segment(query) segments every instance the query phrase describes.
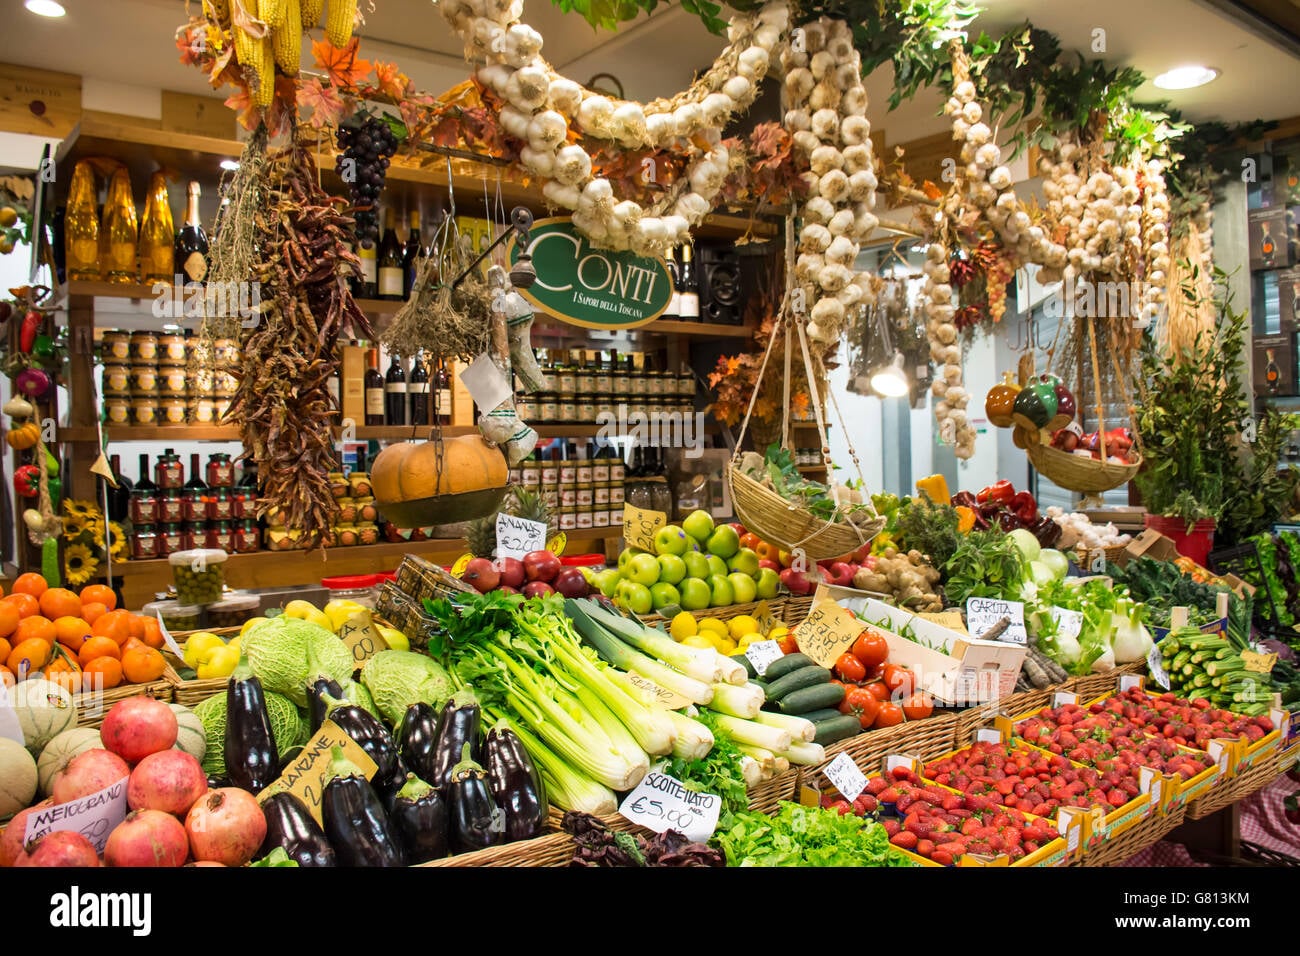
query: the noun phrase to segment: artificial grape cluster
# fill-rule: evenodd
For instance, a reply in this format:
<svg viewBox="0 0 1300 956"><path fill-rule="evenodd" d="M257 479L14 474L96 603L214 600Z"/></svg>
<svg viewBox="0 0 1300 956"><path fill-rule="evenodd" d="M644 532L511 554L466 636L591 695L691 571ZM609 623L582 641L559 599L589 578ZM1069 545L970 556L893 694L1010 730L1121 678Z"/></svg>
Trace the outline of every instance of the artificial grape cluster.
<svg viewBox="0 0 1300 956"><path fill-rule="evenodd" d="M391 156L396 152L398 141L389 125L378 117L367 115L356 125L341 125L337 133L337 142L341 151L336 161L336 172L348 185L355 210L356 234L360 241L378 242L379 226L377 212L378 198L383 188Z"/></svg>

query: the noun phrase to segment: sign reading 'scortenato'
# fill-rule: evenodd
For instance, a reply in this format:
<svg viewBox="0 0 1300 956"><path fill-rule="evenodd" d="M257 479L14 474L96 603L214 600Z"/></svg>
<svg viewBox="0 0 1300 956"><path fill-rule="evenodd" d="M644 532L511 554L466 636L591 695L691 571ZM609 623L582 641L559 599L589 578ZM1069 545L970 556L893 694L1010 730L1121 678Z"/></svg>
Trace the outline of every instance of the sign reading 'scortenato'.
<svg viewBox="0 0 1300 956"><path fill-rule="evenodd" d="M570 324L597 329L626 329L648 324L662 313L670 301L672 290L671 277L663 261L636 255L632 252L597 249L576 230L568 217L541 219L532 226L528 248L538 278L531 288L519 291L538 308ZM511 242L510 262L515 262L522 251L517 242Z"/></svg>

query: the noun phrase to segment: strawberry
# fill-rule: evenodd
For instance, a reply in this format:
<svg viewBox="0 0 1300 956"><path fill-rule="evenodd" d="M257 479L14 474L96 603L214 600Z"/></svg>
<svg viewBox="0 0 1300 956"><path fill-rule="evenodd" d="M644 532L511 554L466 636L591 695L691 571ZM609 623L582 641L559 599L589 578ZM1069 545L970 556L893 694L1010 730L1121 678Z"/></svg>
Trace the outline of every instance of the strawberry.
<svg viewBox="0 0 1300 956"><path fill-rule="evenodd" d="M1012 794L1016 787L1016 781L1020 778L1006 777L997 781L995 788L998 793L1004 796Z"/></svg>
<svg viewBox="0 0 1300 956"><path fill-rule="evenodd" d="M888 784L883 777L875 777L868 781L866 789L872 796L877 796L887 789Z"/></svg>
<svg viewBox="0 0 1300 956"><path fill-rule="evenodd" d="M941 804L943 811L952 811L962 808L963 802L963 798L957 794L947 794L943 799Z"/></svg>
<svg viewBox="0 0 1300 956"><path fill-rule="evenodd" d="M1113 807L1119 808L1129 801L1123 790L1117 788L1109 791L1106 798L1108 803Z"/></svg>
<svg viewBox="0 0 1300 956"><path fill-rule="evenodd" d="M883 821L882 825L885 829L887 833L891 838L902 830L899 821L895 818L890 818Z"/></svg>
<svg viewBox="0 0 1300 956"><path fill-rule="evenodd" d="M928 858L932 856L935 850L935 845L933 841L928 839L918 839L915 852L920 855Z"/></svg>
<svg viewBox="0 0 1300 956"><path fill-rule="evenodd" d="M878 809L879 804L877 798L868 792L864 792L859 797L855 804L860 804L862 813L875 813Z"/></svg>
<svg viewBox="0 0 1300 956"><path fill-rule="evenodd" d="M950 866L954 864L954 857L952 853L948 851L935 848L930 855L930 859L934 862L944 866Z"/></svg>
<svg viewBox="0 0 1300 956"><path fill-rule="evenodd" d="M900 797L898 789L894 787L889 787L878 795L879 802L887 804L896 804Z"/></svg>
<svg viewBox="0 0 1300 956"><path fill-rule="evenodd" d="M898 832L890 837L890 842L894 845L904 849L913 850L918 844L918 838L914 833L908 832Z"/></svg>

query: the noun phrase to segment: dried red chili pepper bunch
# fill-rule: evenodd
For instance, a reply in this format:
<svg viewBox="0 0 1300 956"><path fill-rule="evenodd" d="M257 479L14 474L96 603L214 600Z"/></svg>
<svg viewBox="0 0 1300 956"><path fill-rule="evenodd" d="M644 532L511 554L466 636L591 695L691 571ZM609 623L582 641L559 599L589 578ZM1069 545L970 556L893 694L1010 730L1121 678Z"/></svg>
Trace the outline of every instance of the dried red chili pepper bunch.
<svg viewBox="0 0 1300 956"><path fill-rule="evenodd" d="M268 161L265 200L256 217L259 260L255 277L260 283L260 319L243 337L238 389L227 417L240 424L246 458L257 462L260 485L259 517L273 511L287 528L301 530L303 546L314 549L329 533L338 513L327 476L336 463L331 426L338 408L326 384L338 366L336 347L340 335L366 339L373 337L367 317L351 296L349 277L360 274L360 262L349 246L353 220L341 210L345 200L327 195L318 184L317 169L309 151L296 145L280 151Z"/></svg>

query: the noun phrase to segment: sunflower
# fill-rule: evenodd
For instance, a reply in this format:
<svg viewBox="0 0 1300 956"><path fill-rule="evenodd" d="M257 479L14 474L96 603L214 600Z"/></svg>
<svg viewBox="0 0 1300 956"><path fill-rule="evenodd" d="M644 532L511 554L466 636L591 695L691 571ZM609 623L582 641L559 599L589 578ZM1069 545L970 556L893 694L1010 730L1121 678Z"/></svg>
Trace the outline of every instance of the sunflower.
<svg viewBox="0 0 1300 956"><path fill-rule="evenodd" d="M69 540L74 540L81 536L87 526L83 517L70 515L62 518L64 537Z"/></svg>
<svg viewBox="0 0 1300 956"><path fill-rule="evenodd" d="M102 553L105 545L105 526L102 519L95 519L86 524L86 530L90 533L92 540L98 551Z"/></svg>
<svg viewBox="0 0 1300 956"><path fill-rule="evenodd" d="M99 509L91 502L70 499L66 499L61 503L65 514L71 518L90 519L98 515Z"/></svg>
<svg viewBox="0 0 1300 956"><path fill-rule="evenodd" d="M65 548L65 574L69 585L80 586L86 584L98 573L99 561L87 546L80 544L75 544Z"/></svg>
<svg viewBox="0 0 1300 956"><path fill-rule="evenodd" d="M113 561L125 560L127 552L128 542L124 530L118 522L111 520L108 524L108 549Z"/></svg>

